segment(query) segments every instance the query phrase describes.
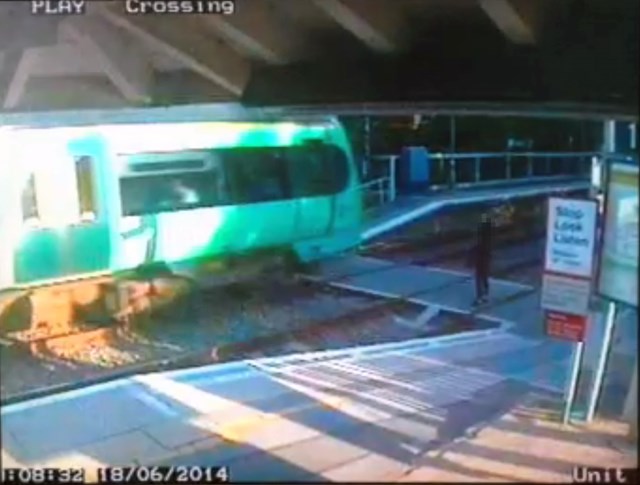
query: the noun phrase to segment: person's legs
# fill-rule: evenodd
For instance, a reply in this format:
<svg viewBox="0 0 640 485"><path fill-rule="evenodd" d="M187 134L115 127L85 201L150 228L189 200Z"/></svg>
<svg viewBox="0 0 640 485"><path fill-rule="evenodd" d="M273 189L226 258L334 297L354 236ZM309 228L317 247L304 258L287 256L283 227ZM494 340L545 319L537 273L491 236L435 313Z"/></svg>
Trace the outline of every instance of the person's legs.
<svg viewBox="0 0 640 485"><path fill-rule="evenodd" d="M484 291L484 285L482 272L480 267L475 267L475 290L476 294L475 303L479 303L483 297Z"/></svg>
<svg viewBox="0 0 640 485"><path fill-rule="evenodd" d="M489 292L489 280L488 271L485 270L483 273L483 293L482 297L485 302L488 298Z"/></svg>

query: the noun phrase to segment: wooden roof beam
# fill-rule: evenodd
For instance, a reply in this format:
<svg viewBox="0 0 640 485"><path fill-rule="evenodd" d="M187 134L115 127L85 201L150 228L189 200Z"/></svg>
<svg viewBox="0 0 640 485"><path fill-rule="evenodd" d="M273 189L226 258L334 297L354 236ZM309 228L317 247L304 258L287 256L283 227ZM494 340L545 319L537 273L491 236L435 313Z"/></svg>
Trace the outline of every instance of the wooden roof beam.
<svg viewBox="0 0 640 485"><path fill-rule="evenodd" d="M149 93L153 74L152 67L145 52L133 45L128 38L114 28L103 19L95 16L86 16L80 17L74 16L63 21L59 27L61 36L73 40L84 54L80 61L96 64L101 70L117 88L126 100L137 103L144 103L149 101L151 97Z"/></svg>
<svg viewBox="0 0 640 485"><path fill-rule="evenodd" d="M314 0L315 4L335 20L339 24L366 44L370 49L384 53L390 53L399 49L403 42L403 30L405 26L398 6L395 2L375 0Z"/></svg>
<svg viewBox="0 0 640 485"><path fill-rule="evenodd" d="M6 89L3 102L3 107L6 109L11 109L16 107L20 101L24 93L25 87L30 75L30 72L35 62L34 56L29 48L28 50L23 51L12 74L5 72L4 74L11 77Z"/></svg>
<svg viewBox="0 0 640 485"><path fill-rule="evenodd" d="M519 2L512 0L478 0L482 9L504 35L512 42L516 44L530 45L536 43L534 23L532 8L536 8L530 0L525 0L529 3Z"/></svg>
<svg viewBox="0 0 640 485"><path fill-rule="evenodd" d="M197 29L199 22L198 16L160 17L159 16L127 15L106 6L96 6L105 19L114 25L127 31L144 42L151 48L172 57L185 67L194 71L209 80L219 85L237 96L241 95L248 81L250 73L250 63L240 56L228 46L205 35Z"/></svg>
<svg viewBox="0 0 640 485"><path fill-rule="evenodd" d="M284 24L272 7L266 0L238 0L236 12L232 15L210 15L202 17L205 23L212 27L223 39L242 53L271 64L286 64L298 56L296 50L301 40L286 32L292 27Z"/></svg>
<svg viewBox="0 0 640 485"><path fill-rule="evenodd" d="M29 76L39 76L43 77L60 76L70 76L103 74L103 70L102 66L97 59L89 55L87 51L80 45L69 43L63 43L50 46L34 47L27 49L30 59Z"/></svg>

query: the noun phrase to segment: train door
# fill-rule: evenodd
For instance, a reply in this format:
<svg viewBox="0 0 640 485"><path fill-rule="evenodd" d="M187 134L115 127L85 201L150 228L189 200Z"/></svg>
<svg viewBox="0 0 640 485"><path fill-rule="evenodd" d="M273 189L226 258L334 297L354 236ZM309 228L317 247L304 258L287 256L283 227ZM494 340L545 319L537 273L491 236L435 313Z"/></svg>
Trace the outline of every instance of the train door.
<svg viewBox="0 0 640 485"><path fill-rule="evenodd" d="M327 159L325 146L319 143L313 143L291 149L290 167L293 197L296 201L295 234L297 239L307 239L321 237L325 235L330 231L335 208L335 197L328 188L333 175L331 169L327 164Z"/></svg>
<svg viewBox="0 0 640 485"><path fill-rule="evenodd" d="M24 143L15 160L20 204L14 268L16 282L25 284L105 271L108 266L108 229L99 216L96 187L97 179L97 160L91 146L68 144L69 136L56 130L44 132L25 134Z"/></svg>

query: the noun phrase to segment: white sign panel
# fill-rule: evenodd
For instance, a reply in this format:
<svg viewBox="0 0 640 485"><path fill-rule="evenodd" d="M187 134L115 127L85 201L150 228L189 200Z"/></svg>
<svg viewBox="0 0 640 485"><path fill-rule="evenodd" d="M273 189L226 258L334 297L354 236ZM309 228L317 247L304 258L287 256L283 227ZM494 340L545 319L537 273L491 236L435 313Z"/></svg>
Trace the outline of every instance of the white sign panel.
<svg viewBox="0 0 640 485"><path fill-rule="evenodd" d="M591 282L588 280L558 275L544 274L543 281L541 304L542 308L555 311L577 315L588 315L591 289Z"/></svg>
<svg viewBox="0 0 640 485"><path fill-rule="evenodd" d="M638 183L639 171L637 166L613 164L610 170L606 196L607 200L605 219L603 245L601 256L599 280L598 284L600 293L611 298L634 306L638 305L638 226L639 222L638 207Z"/></svg>
<svg viewBox="0 0 640 485"><path fill-rule="evenodd" d="M587 278L592 276L597 214L597 205L594 201L570 199L550 198L548 215L545 266L546 271Z"/></svg>

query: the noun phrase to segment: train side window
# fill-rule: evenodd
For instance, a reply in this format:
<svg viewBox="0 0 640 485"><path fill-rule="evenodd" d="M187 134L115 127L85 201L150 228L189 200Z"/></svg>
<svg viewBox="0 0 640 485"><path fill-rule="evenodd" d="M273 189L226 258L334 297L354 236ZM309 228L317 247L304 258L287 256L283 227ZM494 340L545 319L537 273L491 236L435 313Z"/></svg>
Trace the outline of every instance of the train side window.
<svg viewBox="0 0 640 485"><path fill-rule="evenodd" d="M130 176L121 178L120 183L122 206L122 213L126 216L135 216L219 206L227 203L225 195L221 190L219 176L216 172L210 171L201 172L158 174L139 176Z"/></svg>
<svg viewBox="0 0 640 485"><path fill-rule="evenodd" d="M25 222L38 220L40 217L37 194L36 189L35 176L32 172L29 176L26 182L21 195L21 204L23 220Z"/></svg>
<svg viewBox="0 0 640 485"><path fill-rule="evenodd" d="M173 154L137 154L138 160L129 159L129 172L120 178L122 212L123 216L136 216L227 205L230 201L223 161L210 152L198 154L198 158L185 158L186 154L177 152Z"/></svg>
<svg viewBox="0 0 640 485"><path fill-rule="evenodd" d="M76 157L75 165L80 216L81 220L86 221L96 220L97 206L94 174L95 160L89 156Z"/></svg>

